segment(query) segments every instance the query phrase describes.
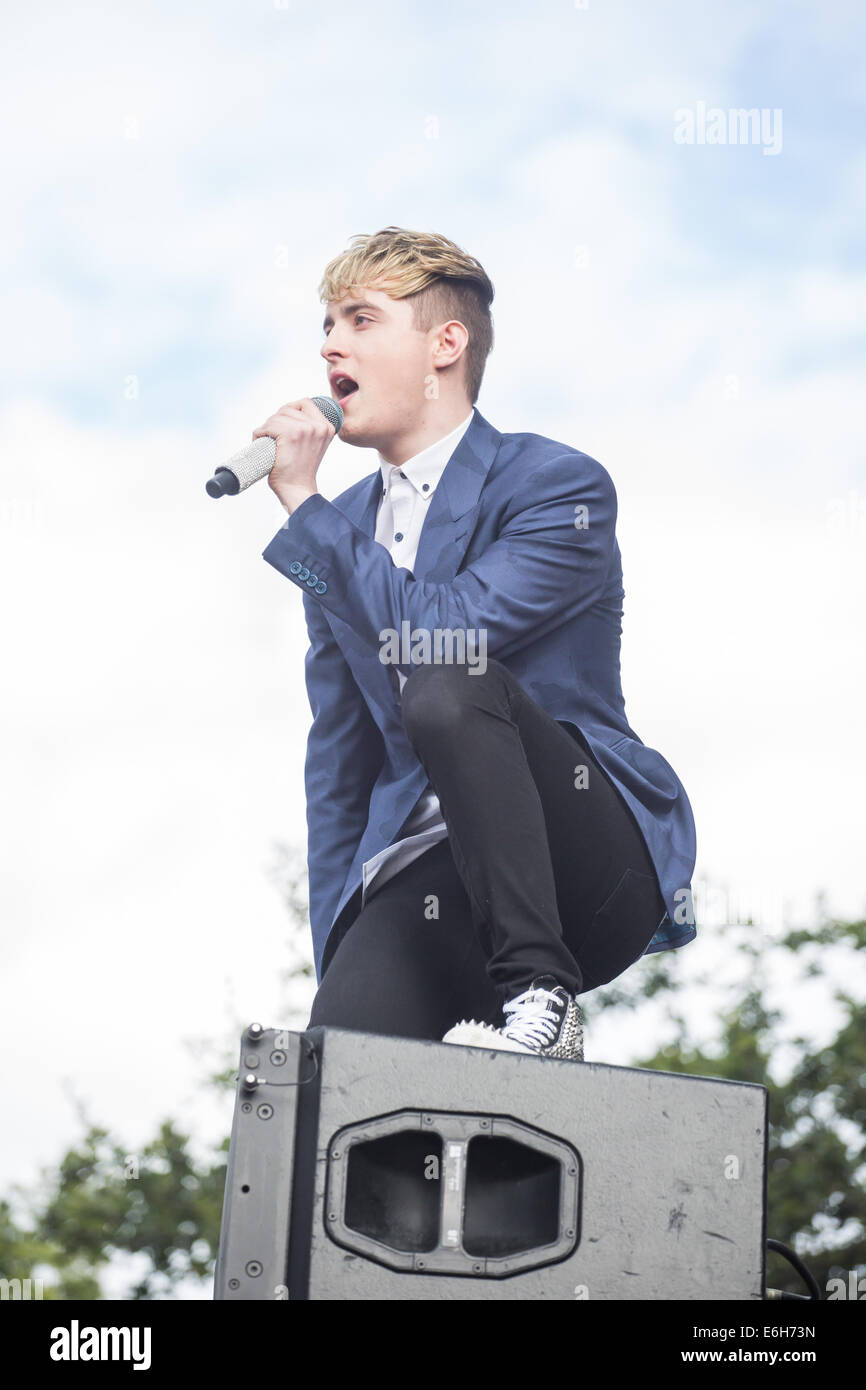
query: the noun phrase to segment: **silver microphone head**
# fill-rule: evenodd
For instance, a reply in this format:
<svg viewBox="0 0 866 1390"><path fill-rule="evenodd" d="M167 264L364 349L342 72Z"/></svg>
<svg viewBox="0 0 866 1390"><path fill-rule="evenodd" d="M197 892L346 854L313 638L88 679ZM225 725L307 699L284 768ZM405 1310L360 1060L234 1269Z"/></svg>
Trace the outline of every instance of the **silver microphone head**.
<svg viewBox="0 0 866 1390"><path fill-rule="evenodd" d="M314 396L311 399L325 416L338 433L342 425L344 416L341 408L337 402L329 397Z"/></svg>

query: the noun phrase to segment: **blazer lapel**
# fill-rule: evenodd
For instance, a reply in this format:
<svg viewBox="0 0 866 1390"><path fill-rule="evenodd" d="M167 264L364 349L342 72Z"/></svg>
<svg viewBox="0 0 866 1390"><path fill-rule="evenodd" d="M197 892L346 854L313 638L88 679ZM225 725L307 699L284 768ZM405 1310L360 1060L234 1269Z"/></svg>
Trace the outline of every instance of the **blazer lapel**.
<svg viewBox="0 0 866 1390"><path fill-rule="evenodd" d="M422 529L413 570L414 578L443 583L455 578L476 523L483 487L501 441L501 435L480 413L476 407L470 424L444 469L429 505ZM375 535L376 520L382 493L381 473L378 469L342 508L346 516L372 539Z"/></svg>
<svg viewBox="0 0 866 1390"><path fill-rule="evenodd" d="M375 532L375 528L378 506L382 496L382 483L381 472L377 471L364 481L368 486L359 486L354 498L340 504L340 510L360 529L373 539Z"/></svg>
<svg viewBox="0 0 866 1390"><path fill-rule="evenodd" d="M484 484L502 438L476 408L471 422L444 469L429 505L422 529L413 570L415 579L443 583L455 577L476 524Z"/></svg>

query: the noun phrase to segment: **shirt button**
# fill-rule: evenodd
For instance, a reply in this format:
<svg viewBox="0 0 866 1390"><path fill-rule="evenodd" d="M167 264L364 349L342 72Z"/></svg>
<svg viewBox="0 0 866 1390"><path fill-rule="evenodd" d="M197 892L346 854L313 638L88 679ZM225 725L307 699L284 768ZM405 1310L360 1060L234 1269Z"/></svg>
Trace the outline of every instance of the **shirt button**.
<svg viewBox="0 0 866 1390"><path fill-rule="evenodd" d="M399 542L403 540L403 533L398 533L395 534L394 540Z"/></svg>
<svg viewBox="0 0 866 1390"><path fill-rule="evenodd" d="M428 483L424 483L423 485L422 483L422 490L426 491L430 488Z"/></svg>
<svg viewBox="0 0 866 1390"><path fill-rule="evenodd" d="M401 471L399 475L400 477L405 479L406 475Z"/></svg>

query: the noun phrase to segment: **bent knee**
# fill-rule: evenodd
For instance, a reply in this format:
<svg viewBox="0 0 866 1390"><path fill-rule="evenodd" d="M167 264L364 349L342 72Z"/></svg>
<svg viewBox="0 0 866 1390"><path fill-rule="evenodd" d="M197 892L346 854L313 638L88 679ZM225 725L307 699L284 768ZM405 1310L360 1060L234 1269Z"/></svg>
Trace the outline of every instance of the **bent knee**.
<svg viewBox="0 0 866 1390"><path fill-rule="evenodd" d="M488 661L483 671L473 668L465 663L425 663L414 668L407 679L401 695L404 725L408 731L417 732L423 729L456 730L465 718L468 709L477 703L482 684L512 679L507 670L499 661Z"/></svg>

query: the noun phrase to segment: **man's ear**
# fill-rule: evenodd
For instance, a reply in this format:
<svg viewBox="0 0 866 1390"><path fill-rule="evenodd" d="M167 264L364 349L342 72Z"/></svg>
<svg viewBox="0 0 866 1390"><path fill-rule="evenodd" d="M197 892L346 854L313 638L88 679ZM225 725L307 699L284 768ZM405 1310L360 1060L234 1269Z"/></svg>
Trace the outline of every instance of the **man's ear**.
<svg viewBox="0 0 866 1390"><path fill-rule="evenodd" d="M441 325L436 329L433 344L433 353L434 365L438 368L443 368L451 365L459 360L468 345L469 337L468 331L463 323L458 320L451 320Z"/></svg>

